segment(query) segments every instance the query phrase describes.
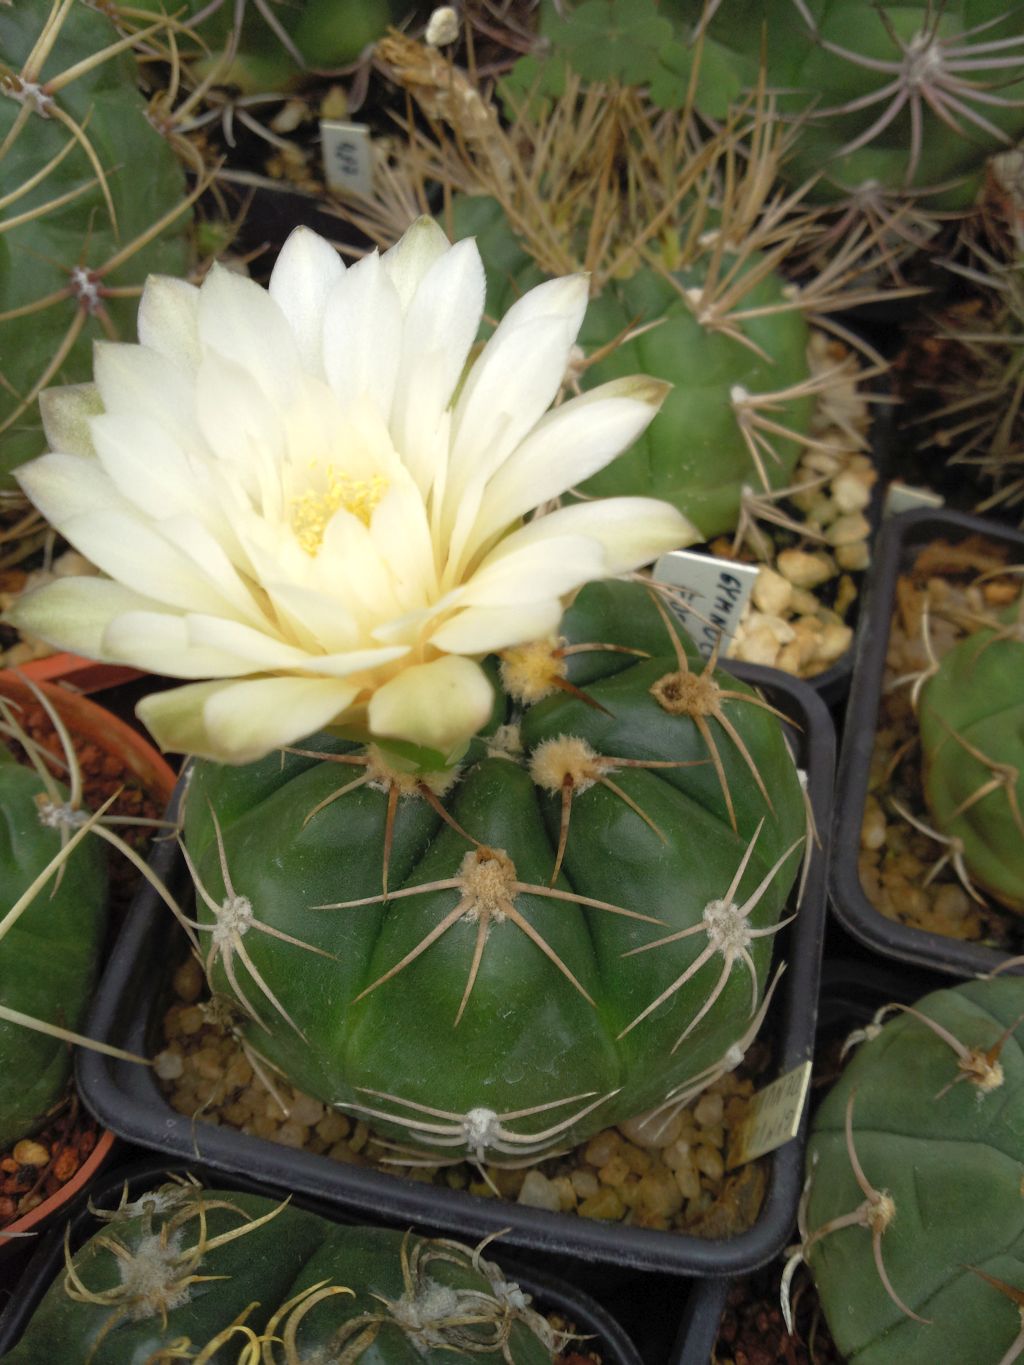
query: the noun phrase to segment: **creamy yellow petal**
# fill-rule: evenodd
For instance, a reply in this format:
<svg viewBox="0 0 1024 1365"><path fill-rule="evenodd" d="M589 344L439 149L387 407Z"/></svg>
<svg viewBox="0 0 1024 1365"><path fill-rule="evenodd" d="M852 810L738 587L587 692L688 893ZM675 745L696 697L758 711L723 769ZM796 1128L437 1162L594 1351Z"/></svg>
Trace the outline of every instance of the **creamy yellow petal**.
<svg viewBox="0 0 1024 1365"><path fill-rule="evenodd" d="M448 655L426 664L407 667L375 692L369 702L368 717L371 732L379 736L403 739L447 754L472 737L489 719L494 702L493 688L479 665L464 657Z"/></svg>
<svg viewBox="0 0 1024 1365"><path fill-rule="evenodd" d="M94 453L89 419L103 411L103 404L96 385L89 383L53 387L40 393L38 402L45 435L52 451L88 456Z"/></svg>
<svg viewBox="0 0 1024 1365"><path fill-rule="evenodd" d="M110 622L121 613L153 609L159 604L119 583L96 577L58 579L21 596L4 615L4 619L26 634L87 657L115 662L127 662L114 655L108 655L104 646L104 634Z"/></svg>
<svg viewBox="0 0 1024 1365"><path fill-rule="evenodd" d="M346 269L338 252L324 239L306 227L300 225L291 232L280 252L269 281L269 294L281 310L293 333L302 365L309 374L323 378L323 320L328 293Z"/></svg>
<svg viewBox="0 0 1024 1365"><path fill-rule="evenodd" d="M198 326L199 289L185 281L155 274L147 279L139 306L137 327L140 344L166 357L186 372L194 372L199 362L200 346Z"/></svg>

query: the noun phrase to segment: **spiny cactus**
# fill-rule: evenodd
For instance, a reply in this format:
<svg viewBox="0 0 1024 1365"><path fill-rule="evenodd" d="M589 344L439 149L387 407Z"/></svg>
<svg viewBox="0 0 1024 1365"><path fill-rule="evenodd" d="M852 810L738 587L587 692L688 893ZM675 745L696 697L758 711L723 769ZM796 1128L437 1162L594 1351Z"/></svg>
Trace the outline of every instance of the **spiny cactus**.
<svg viewBox="0 0 1024 1365"><path fill-rule="evenodd" d="M0 948L0 1149L34 1130L63 1093L72 1065L65 1031L81 1029L96 977L107 924L108 901L105 853L98 840L79 837L71 848L71 830L88 819L66 787L57 782L18 723L17 714L6 701L0 701L0 736L24 744L35 766L18 764L6 742L0 742L0 862L3 891ZM40 1021L54 1032L45 1032L31 1025Z"/></svg>
<svg viewBox="0 0 1024 1365"><path fill-rule="evenodd" d="M732 101L763 79L777 93L779 115L800 125L784 170L791 184L817 178L817 197L832 201L873 188L879 206L890 196L893 220L899 217L898 194L908 190L927 192L930 209L964 208L979 188L985 156L1013 143L1024 130L1024 37L1015 8L1004 0L921 0L880 4L872 0L782 0L768 7L754 0L665 0L658 12L620 0L591 1L545 19L544 36L579 70L589 75L592 60L608 65L632 56L627 80L648 83L657 102L681 106L693 89L698 109L713 117L723 117ZM609 38L596 54L585 38L597 31Z"/></svg>
<svg viewBox="0 0 1024 1365"><path fill-rule="evenodd" d="M583 269L590 274L592 300L571 381L579 390L640 369L674 384L661 412L637 445L577 491L584 497L643 492L672 501L708 538L735 530L745 511L773 503L789 484L801 453L821 446L809 429L816 400L849 372L841 366L813 376L807 356L811 323L860 300L864 294L849 287L865 238L837 253L826 269L800 287L787 283L780 269L809 222L798 201L773 188L789 142L764 93L732 112L723 129L710 134L692 114L658 111L642 91L613 85L587 85L570 72L556 97L538 99L516 87L504 86L510 129L468 76L409 40L392 35L378 47L383 68L410 92L432 123L430 136L410 126L411 144L381 176L376 204L350 204L343 210L383 242L403 231L421 186L436 182L452 193L450 227L456 236L476 234L492 280L489 313L547 274Z"/></svg>
<svg viewBox="0 0 1024 1365"><path fill-rule="evenodd" d="M37 686L6 683L0 698L0 908L0 1148L35 1130L63 1093L71 1070L71 1043L126 1055L80 1035L100 965L109 912L107 864L108 847L113 847L140 871L146 863L115 827L161 825L161 821L111 811L119 791L92 811L87 803L78 753L95 734L83 737L76 723L77 702L68 710ZM116 740L104 733L98 741L109 757L119 757L127 779L165 801L174 782L170 771L154 753L151 760L117 753ZM31 735L24 716L27 705L34 708L59 741L60 757ZM151 871L148 875L167 900L168 894ZM64 782L53 776L60 769Z"/></svg>
<svg viewBox="0 0 1024 1365"><path fill-rule="evenodd" d="M924 790L934 824L955 850L967 877L1009 908L1024 913L1024 702L1020 680L1024 677L1024 597L1001 613L992 613L964 621L969 633L934 666L920 688L917 709L923 756Z"/></svg>
<svg viewBox="0 0 1024 1365"><path fill-rule="evenodd" d="M1021 1191L1024 1061L1016 1033L1024 1014L1024 981L1007 975L930 994L914 1007L886 1006L863 1036L867 1038L815 1116L807 1160L808 1182L801 1213L801 1246L789 1269L802 1257L811 1268L832 1335L848 1365L932 1365L936 1361L997 1361L1010 1365L1024 1353L1021 1306L1024 1301L1024 1202ZM882 1019L893 1010L899 1012L880 1027Z"/></svg>
<svg viewBox="0 0 1024 1365"><path fill-rule="evenodd" d="M483 1357L513 1365L549 1365L568 1337L550 1326L523 1291L481 1253L450 1240L429 1241L400 1231L341 1225L262 1196L201 1188L194 1180L177 1179L128 1201L126 1190L116 1210L93 1210L104 1225L73 1258L68 1250L66 1274L51 1286L21 1341L6 1358L12 1365L52 1365L54 1344L60 1343L62 1365L121 1365L128 1360L235 1360L290 1365L312 1361L424 1362L439 1365Z"/></svg>
<svg viewBox="0 0 1024 1365"><path fill-rule="evenodd" d="M395 745L368 747L324 735L248 767L194 766L187 795L184 844L197 889L198 933L211 986L246 1010L251 1047L308 1093L371 1119L379 1129L456 1159L531 1161L710 1082L757 1013L773 939L804 849L806 818L800 784L776 714L753 690L704 664L646 589L610 582L585 588L562 622L560 639L504 651L494 677L498 697L491 722L458 768L443 768Z"/></svg>
<svg viewBox="0 0 1024 1365"><path fill-rule="evenodd" d="M171 150L147 120L131 49L143 39L154 40L168 22L162 19L124 37L108 16L80 0L32 0L0 10L0 210L5 216L0 223L0 484L9 484L11 469L44 449L36 403L40 390L55 382L78 382L89 375L92 341L98 337L133 338L137 295L147 273L184 273L188 265L188 214L191 198Z"/></svg>

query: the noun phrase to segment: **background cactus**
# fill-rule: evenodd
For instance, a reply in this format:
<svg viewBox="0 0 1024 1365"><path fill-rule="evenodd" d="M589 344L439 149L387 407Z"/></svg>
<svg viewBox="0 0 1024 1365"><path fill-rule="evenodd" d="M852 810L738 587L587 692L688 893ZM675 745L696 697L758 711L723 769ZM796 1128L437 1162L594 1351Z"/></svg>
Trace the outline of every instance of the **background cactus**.
<svg viewBox="0 0 1024 1365"><path fill-rule="evenodd" d="M617 62L629 81L649 84L654 100L669 107L683 105L694 79L697 108L719 119L738 96L756 87L762 76L775 94L780 117L801 122L783 171L791 184L819 177L812 195L827 202L870 190L879 198L925 192L930 209L965 208L979 188L985 156L1010 144L1024 132L1024 38L1016 11L1003 0L959 0L938 5L929 0L879 4L869 0L784 0L767 8L755 0L728 0L708 6L704 0L664 0L659 8L616 0L591 0L570 10L545 9L541 31L557 53L589 77ZM603 32L604 44L591 41Z"/></svg>
<svg viewBox="0 0 1024 1365"><path fill-rule="evenodd" d="M341 1225L261 1196L200 1188L190 1180L162 1185L113 1211L99 1212L106 1225L69 1261L67 1274L52 1284L21 1342L5 1358L12 1365L50 1365L58 1341L66 1365L122 1365L127 1359L193 1359L193 1349L205 1359L255 1359L282 1365L301 1360L375 1360L383 1365L442 1364L484 1356L517 1365L542 1365L553 1360L561 1337L496 1265L455 1241L427 1241L399 1231Z"/></svg>
<svg viewBox="0 0 1024 1365"><path fill-rule="evenodd" d="M783 277L784 264L808 225L798 203L775 188L789 137L762 97L733 109L722 126L712 131L688 110L662 112L642 89L585 83L571 73L549 98L539 76L533 85L518 70L502 89L510 128L471 80L436 54L393 35L378 47L383 68L414 97L432 124L430 136L410 126L411 147L380 177L377 204L346 206L346 213L385 243L403 231L418 199L406 183L440 184L450 196L449 230L457 236L476 234L492 282L488 309L548 274L588 271L592 297L571 382L582 390L615 376L644 371L675 385L661 412L637 444L579 491L583 497L642 492L672 501L709 539L770 508L792 479L800 454L825 447L812 432L812 414L824 394L849 380L849 367L838 362L813 375L808 356L811 323L865 298L850 282L863 241L837 252L827 269L797 287Z"/></svg>
<svg viewBox="0 0 1024 1365"><path fill-rule="evenodd" d="M72 850L58 880L56 872L14 920L8 916L40 875L54 863L69 835L54 822L43 823L43 809L52 808L54 791L67 802L68 790L16 761L5 743L0 742L0 859L3 913L0 923L0 1007L64 1029L80 1030L91 998L107 923L107 880L105 851L96 839L87 838ZM34 1130L64 1091L70 1073L71 1053L67 1041L26 1027L0 1012L0 1149ZM12 712L4 705L3 734L10 736Z"/></svg>
<svg viewBox="0 0 1024 1365"><path fill-rule="evenodd" d="M188 791L185 833L211 987L248 1010L251 1047L307 1093L373 1118L375 1127L458 1158L536 1158L667 1100L701 1077L708 1083L757 1010L775 930L803 851L806 816L800 784L777 717L749 688L720 673L714 684L692 647L644 588L612 582L583 589L562 623L563 642L541 642L503 655L492 725L457 770L440 770L437 757L317 737L298 750L238 769L196 764Z"/></svg>
<svg viewBox="0 0 1024 1365"><path fill-rule="evenodd" d="M184 274L189 264L189 204L183 174L170 148L147 119L131 49L140 36L123 36L108 16L80 0L31 0L0 10L0 206L6 218L0 222L0 484L10 486L11 469L45 449L35 399L46 385L83 380L91 373L91 342L99 336L134 339L135 298L147 273ZM139 31L154 43L165 19Z"/></svg>
<svg viewBox="0 0 1024 1365"><path fill-rule="evenodd" d="M923 757L924 791L935 827L956 846L970 879L1009 908L1024 913L1024 706L1020 684L1024 673L1024 608L1020 599L1003 613L972 621L970 633L944 655L921 689L917 710Z"/></svg>
<svg viewBox="0 0 1024 1365"><path fill-rule="evenodd" d="M999 977L937 992L918 1002L914 1013L902 1013L873 1029L815 1116L808 1154L809 1187L801 1225L803 1254L813 1273L828 1323L843 1358L852 1365L924 1365L937 1360L1015 1360L1024 1344L1015 1290L1024 1283L1024 1200L1021 1195L1024 1061L1015 1033L1024 1010L1024 984L1019 977Z"/></svg>

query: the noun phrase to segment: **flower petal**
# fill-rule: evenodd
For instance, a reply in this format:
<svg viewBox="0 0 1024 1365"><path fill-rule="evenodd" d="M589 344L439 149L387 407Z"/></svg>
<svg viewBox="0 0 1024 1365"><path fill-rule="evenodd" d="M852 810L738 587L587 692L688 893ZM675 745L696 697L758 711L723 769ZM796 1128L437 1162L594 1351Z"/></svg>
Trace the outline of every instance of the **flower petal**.
<svg viewBox="0 0 1024 1365"><path fill-rule="evenodd" d="M421 281L437 259L450 249L450 243L437 222L424 214L414 221L396 244L387 250L381 258L382 267L397 291L403 313L407 308Z"/></svg>
<svg viewBox="0 0 1024 1365"><path fill-rule="evenodd" d="M103 637L104 657L137 667L152 673L193 679L229 677L264 671L259 664L249 663L217 645L197 645L190 639L187 618L181 615L147 611L124 611L110 620Z"/></svg>
<svg viewBox="0 0 1024 1365"><path fill-rule="evenodd" d="M445 622L429 639L436 648L454 654L482 655L504 648L540 639L555 632L563 614L563 605L560 599L511 606L467 608Z"/></svg>
<svg viewBox="0 0 1024 1365"><path fill-rule="evenodd" d="M188 753L219 761L236 764L252 762L276 748L299 741L344 714L357 693L357 688L342 681L289 677L223 682L198 683L148 696L139 703L136 711L163 750Z"/></svg>
<svg viewBox="0 0 1024 1365"><path fill-rule="evenodd" d="M318 377L324 377L323 354L323 320L327 297L332 287L345 272L345 266L338 252L324 239L306 227L300 225L291 232L280 252L269 281L269 293L284 315L294 335L301 363L307 372Z"/></svg>
<svg viewBox="0 0 1024 1365"><path fill-rule="evenodd" d="M199 289L185 281L165 276L154 275L147 278L140 303L137 322L139 340L142 345L166 357L187 373L197 369L200 356L200 347L198 325Z"/></svg>
<svg viewBox="0 0 1024 1365"><path fill-rule="evenodd" d="M94 377L106 412L145 415L167 428L176 441L186 449L199 440L193 405L193 386L191 378L182 368L157 352L142 346L101 340L94 345Z"/></svg>
<svg viewBox="0 0 1024 1365"><path fill-rule="evenodd" d="M373 734L407 740L447 754L473 736L489 718L494 702L494 692L485 674L478 664L460 656L448 655L426 664L409 666L373 693L368 706L369 727Z"/></svg>
<svg viewBox="0 0 1024 1365"><path fill-rule="evenodd" d="M113 662L125 662L106 653L103 634L111 620L122 613L152 609L158 604L120 583L97 577L60 578L26 593L5 613L4 619L22 631L57 646L91 658Z"/></svg>
<svg viewBox="0 0 1024 1365"><path fill-rule="evenodd" d="M366 393L384 415L390 414L402 343L402 310L397 291L382 267L380 257L374 252L354 264L333 287L327 301L324 318L324 359L328 382L342 403L347 405Z"/></svg>
<svg viewBox="0 0 1024 1365"><path fill-rule="evenodd" d="M541 537L520 539L520 531L501 544L502 553L490 555L465 587L463 601L472 606L495 606L544 601L560 598L584 582L609 576L604 548L597 536L565 534L556 540Z"/></svg>
<svg viewBox="0 0 1024 1365"><path fill-rule="evenodd" d="M198 319L201 344L230 359L253 376L271 403L284 406L292 395L300 369L298 344L278 304L255 282L214 263L201 286Z"/></svg>
<svg viewBox="0 0 1024 1365"><path fill-rule="evenodd" d="M38 400L44 431L52 451L89 456L95 453L90 426L90 419L103 412L103 404L96 385L89 383L55 387L44 390Z"/></svg>
<svg viewBox="0 0 1024 1365"><path fill-rule="evenodd" d="M551 542L546 553L551 554L563 537L584 537L601 546L605 556L604 571L594 577L612 577L651 562L663 553L700 542L703 536L675 507L661 500L639 497L621 497L571 505L534 520L502 540L488 556L480 572L529 546L541 551L544 541Z"/></svg>

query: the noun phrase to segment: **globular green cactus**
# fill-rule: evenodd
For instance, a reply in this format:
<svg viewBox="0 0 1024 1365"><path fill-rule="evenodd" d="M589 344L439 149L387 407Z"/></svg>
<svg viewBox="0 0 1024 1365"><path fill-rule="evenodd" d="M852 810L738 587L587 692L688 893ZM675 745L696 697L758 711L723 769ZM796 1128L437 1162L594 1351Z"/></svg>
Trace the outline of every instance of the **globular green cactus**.
<svg viewBox="0 0 1024 1365"><path fill-rule="evenodd" d="M181 274L188 269L188 197L183 173L170 148L149 121L131 49L140 40L154 41L165 19L125 37L106 14L80 0L28 0L13 7L0 7L0 294L0 486L10 486L11 469L45 449L35 401L48 384L85 380L91 372L91 344L96 337L134 338L136 297L149 272Z"/></svg>
<svg viewBox="0 0 1024 1365"><path fill-rule="evenodd" d="M703 114L722 119L732 103L765 81L781 118L799 127L783 169L788 182L817 181L809 197L825 202L852 196L894 200L908 192L926 192L929 209L945 210L967 206L978 189L986 156L1010 145L1024 132L1024 38L1016 11L1003 0L909 0L879 4L876 0L784 0L767 7L759 0L663 0L659 6L627 0L587 0L572 7L545 5L540 28L546 48L588 80L616 78L647 87L657 105L677 109L692 97ZM542 70L534 56L515 79L521 89L534 80L558 88L549 58Z"/></svg>
<svg viewBox="0 0 1024 1365"><path fill-rule="evenodd" d="M191 1180L163 1184L112 1211L96 1211L105 1224L68 1263L66 1273L50 1287L20 1343L4 1358L12 1365L51 1365L59 1342L61 1365L123 1365L130 1360L231 1360L277 1365L317 1361L372 1361L387 1365L449 1365L482 1357L512 1365L550 1365L565 1339L530 1303L530 1298L494 1263L456 1241L430 1241L398 1231L342 1225L258 1195L202 1188Z"/></svg>
<svg viewBox="0 0 1024 1365"><path fill-rule="evenodd" d="M0 742L0 1037L0 1149L35 1130L64 1091L72 1062L66 1031L80 1029L90 1001L106 930L108 906L105 850L97 839L79 838L61 866L62 847L69 844L79 813L72 809L70 793L44 769L18 764L4 742ZM0 734L17 739L19 733L15 713L3 702ZM38 1022L57 1030L56 1034L39 1031Z"/></svg>
<svg viewBox="0 0 1024 1365"><path fill-rule="evenodd" d="M303 1090L370 1119L381 1130L453 1158L532 1160L712 1081L757 1014L772 945L805 845L806 813L800 781L777 715L752 689L703 663L660 602L639 585L612 582L585 587L562 621L561 638L505 651L494 671L496 699L491 723L456 768L405 744L368 746L325 736L243 768L195 764L186 801L185 845L196 886L201 945L212 989L235 999L248 1016L248 1042Z"/></svg>
<svg viewBox="0 0 1024 1365"><path fill-rule="evenodd" d="M832 1335L847 1365L933 1365L937 1361L1012 1363L1024 1352L1024 1198L1020 1184L1024 1157L1024 1057L1015 1033L1024 1014L1024 981L1010 976L972 982L927 996L913 1008L893 1006L899 1013L879 1028L881 1015L814 1119L807 1160L808 1184L801 1215L802 1255L811 1269Z"/></svg>
<svg viewBox="0 0 1024 1365"><path fill-rule="evenodd" d="M1024 607L1020 600L1004 612L972 621L969 634L943 656L921 688L917 708L922 748L924 791L936 830L951 844L968 878L1010 909L1024 913L1024 699L1020 682L1024 674Z"/></svg>

